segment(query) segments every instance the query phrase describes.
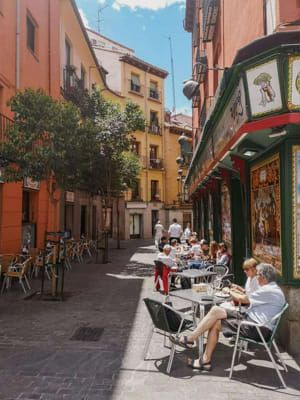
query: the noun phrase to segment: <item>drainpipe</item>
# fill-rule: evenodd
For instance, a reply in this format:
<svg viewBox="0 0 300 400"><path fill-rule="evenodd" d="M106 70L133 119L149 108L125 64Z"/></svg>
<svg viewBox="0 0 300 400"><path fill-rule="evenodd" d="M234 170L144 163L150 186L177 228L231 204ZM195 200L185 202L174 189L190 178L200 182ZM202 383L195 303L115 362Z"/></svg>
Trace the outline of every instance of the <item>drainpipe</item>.
<svg viewBox="0 0 300 400"><path fill-rule="evenodd" d="M16 90L19 90L20 86L20 0L16 0L16 69L15 73L16 83Z"/></svg>
<svg viewBox="0 0 300 400"><path fill-rule="evenodd" d="M52 82L51 77L52 73L51 68L51 28L51 5L50 1L52 0L48 0L48 88L49 96L51 96L52 88Z"/></svg>

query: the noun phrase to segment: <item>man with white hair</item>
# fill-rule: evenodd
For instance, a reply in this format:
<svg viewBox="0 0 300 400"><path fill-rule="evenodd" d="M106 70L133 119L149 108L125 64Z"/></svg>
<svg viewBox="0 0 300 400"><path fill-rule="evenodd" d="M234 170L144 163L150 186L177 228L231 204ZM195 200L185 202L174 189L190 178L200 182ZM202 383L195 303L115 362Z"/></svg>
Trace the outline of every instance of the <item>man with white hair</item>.
<svg viewBox="0 0 300 400"><path fill-rule="evenodd" d="M177 271L177 265L174 258L173 259L170 253L171 253L172 247L168 244L167 244L163 247L163 251L158 254L156 260L159 261L163 263L163 271L162 275L163 287L164 293L169 293L168 276L171 271ZM159 285L158 283L157 289L159 290Z"/></svg>
<svg viewBox="0 0 300 400"><path fill-rule="evenodd" d="M214 306L202 320L190 336L183 336L178 339L172 338L175 343L187 348L191 347L199 336L204 334L208 330L207 344L202 358L194 360L189 359L188 364L191 368L207 371L211 371L211 357L218 341L219 333L222 329L224 336L233 336L237 331L239 323L241 319L258 323L263 325L261 329L262 334L267 341L270 338L275 322L271 320L281 311L286 301L283 292L276 283L276 270L272 265L261 263L256 268L256 275L260 288L254 292L247 295L242 295L244 304L248 302L249 306L244 313L238 311L228 310L218 306ZM261 340L256 328L254 326L242 325L240 332L242 336L250 338L257 341ZM242 297L231 292L233 300L240 302Z"/></svg>

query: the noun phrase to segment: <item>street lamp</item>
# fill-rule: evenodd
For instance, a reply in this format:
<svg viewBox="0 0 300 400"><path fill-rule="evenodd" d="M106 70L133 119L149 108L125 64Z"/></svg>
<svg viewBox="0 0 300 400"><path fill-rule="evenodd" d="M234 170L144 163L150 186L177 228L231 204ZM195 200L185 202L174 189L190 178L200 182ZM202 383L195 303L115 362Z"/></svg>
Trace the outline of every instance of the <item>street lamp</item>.
<svg viewBox="0 0 300 400"><path fill-rule="evenodd" d="M204 82L204 76L208 70L224 70L227 68L212 67L208 68L207 63L198 61L193 64L192 78L187 80L183 81L183 93L185 97L189 100L190 100L199 93L200 82ZM199 66L203 68L201 69L200 73L200 77L199 81L194 78L195 74L194 75L195 67Z"/></svg>

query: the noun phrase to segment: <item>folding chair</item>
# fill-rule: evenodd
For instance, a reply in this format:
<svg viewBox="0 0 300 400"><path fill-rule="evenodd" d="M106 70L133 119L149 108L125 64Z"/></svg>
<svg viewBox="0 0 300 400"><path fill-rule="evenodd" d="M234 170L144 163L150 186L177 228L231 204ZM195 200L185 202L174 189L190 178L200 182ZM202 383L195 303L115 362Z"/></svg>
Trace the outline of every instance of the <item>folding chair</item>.
<svg viewBox="0 0 300 400"><path fill-rule="evenodd" d="M271 336L269 340L265 340L260 329L264 326L262 324L258 324L250 321L245 321L241 320L238 327L231 365L229 379L231 379L233 371L237 349L239 345L239 357L244 348L240 344L241 341L263 346L267 352L270 358L280 380L284 388L287 388L284 380L272 353L271 350L272 345L273 345L277 356L286 373L288 371L287 367L280 353L277 345L275 341L275 335L280 321L283 314L287 309L289 305L286 303L280 312L272 318L271 322L275 323ZM240 335L240 328L244 325L253 326L256 328L259 335L262 341L257 341Z"/></svg>
<svg viewBox="0 0 300 400"><path fill-rule="evenodd" d="M165 303L164 303L148 298L143 299L148 310L153 324L147 338L144 351L144 361L146 359L152 336L154 332L163 335L164 337L174 335L178 338L180 333L184 331L193 327L193 321L186 319L185 317L193 314L193 311L189 311L184 313L177 310ZM172 342L170 354L168 363L167 368L167 373L170 373L175 353L176 344Z"/></svg>
<svg viewBox="0 0 300 400"><path fill-rule="evenodd" d="M21 286L25 294L27 292L23 280L23 278L29 290L31 289L28 279L27 274L31 265L31 260L33 259L29 256L26 260L21 263L16 263L12 266L10 268L4 275L4 278L2 286L1 293L2 294L9 278L18 278Z"/></svg>

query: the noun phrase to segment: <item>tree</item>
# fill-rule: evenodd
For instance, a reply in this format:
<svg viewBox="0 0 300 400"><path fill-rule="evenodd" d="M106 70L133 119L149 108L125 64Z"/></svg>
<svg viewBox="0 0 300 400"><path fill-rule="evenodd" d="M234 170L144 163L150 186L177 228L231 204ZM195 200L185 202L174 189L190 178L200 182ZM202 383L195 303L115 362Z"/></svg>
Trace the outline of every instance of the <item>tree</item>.
<svg viewBox="0 0 300 400"><path fill-rule="evenodd" d="M123 111L118 104L105 100L98 89L94 88L90 93L84 89L80 95L72 92L72 102L55 100L40 90L26 89L22 92L18 92L8 103L14 113L14 122L6 132L6 140L1 149L0 158L4 167L4 178L8 181L19 181L26 177L39 181L44 180L48 182L49 193L53 194L54 188L58 187L64 190L84 190L92 195L100 193L106 197L105 205L111 205L111 196L124 190L124 185L130 188L136 180L140 170L138 159L128 152L131 141L130 133L136 130L144 130L146 122L140 109L135 103L128 102ZM54 178L56 182L55 187L53 183Z"/></svg>
<svg viewBox="0 0 300 400"><path fill-rule="evenodd" d="M30 177L38 181L50 179L55 176L57 186L65 190L73 190L81 186L81 172L83 167L90 162L90 154L81 150L95 148L96 138L93 124L88 120L82 121L80 113L77 107L71 103L62 101L57 101L48 96L41 90L27 89L23 92L19 92L10 100L9 104L14 114L14 122L5 133L6 140L2 147L2 157L12 161L4 170L4 178L8 181L19 181L26 177ZM52 193L52 187L48 191Z"/></svg>

